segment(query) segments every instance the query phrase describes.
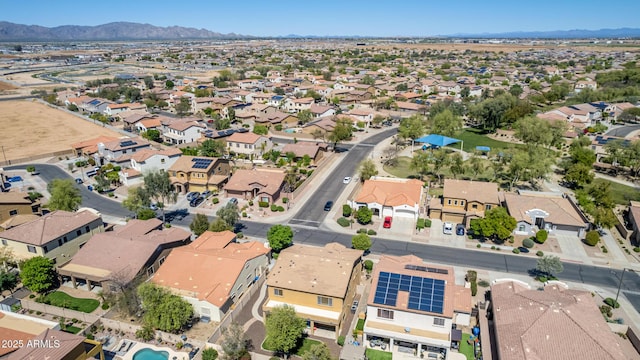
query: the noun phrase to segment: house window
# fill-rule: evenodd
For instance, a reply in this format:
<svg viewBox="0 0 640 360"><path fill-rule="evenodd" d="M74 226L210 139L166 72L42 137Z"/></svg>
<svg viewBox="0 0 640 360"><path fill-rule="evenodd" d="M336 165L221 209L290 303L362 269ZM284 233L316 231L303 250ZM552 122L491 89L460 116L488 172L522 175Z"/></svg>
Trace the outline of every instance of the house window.
<svg viewBox="0 0 640 360"><path fill-rule="evenodd" d="M46 253L48 252L48 250L47 246L43 246L43 252Z"/></svg>
<svg viewBox="0 0 640 360"><path fill-rule="evenodd" d="M390 310L382 309L378 309L377 313L377 317L379 318L386 319L393 319L394 317L394 311Z"/></svg>
<svg viewBox="0 0 640 360"><path fill-rule="evenodd" d="M27 245L28 251L28 252L33 253L37 253L35 246Z"/></svg>
<svg viewBox="0 0 640 360"><path fill-rule="evenodd" d="M148 268L147 271L147 276L151 276L154 272L154 270L153 266L152 266Z"/></svg>
<svg viewBox="0 0 640 360"><path fill-rule="evenodd" d="M485 207L486 210L490 210L492 207L492 206L487 204Z"/></svg>
<svg viewBox="0 0 640 360"><path fill-rule="evenodd" d="M518 230L520 232L524 232L525 230L525 225L519 225Z"/></svg>
<svg viewBox="0 0 640 360"><path fill-rule="evenodd" d="M165 159L163 158L162 157L160 161L162 161L160 162L164 164L165 163Z"/></svg>
<svg viewBox="0 0 640 360"><path fill-rule="evenodd" d="M62 246L63 242L62 244L62 239L58 239L58 245L61 246Z"/></svg>
<svg viewBox="0 0 640 360"><path fill-rule="evenodd" d="M283 296L283 291L282 289L274 288L274 296Z"/></svg>
<svg viewBox="0 0 640 360"><path fill-rule="evenodd" d="M464 206L465 205L465 201L463 200L461 200L460 203L461 206Z"/></svg>
<svg viewBox="0 0 640 360"><path fill-rule="evenodd" d="M458 203L458 200L455 200L454 202L454 206L455 204L457 207Z"/></svg>
<svg viewBox="0 0 640 360"><path fill-rule="evenodd" d="M9 213L10 216L13 216L18 214L18 211L14 209L15 210L10 210Z"/></svg>
<svg viewBox="0 0 640 360"><path fill-rule="evenodd" d="M76 233L77 236L80 236L82 234L82 230L77 230Z"/></svg>
<svg viewBox="0 0 640 360"><path fill-rule="evenodd" d="M88 233L90 230L89 226L86 226L85 229L85 233Z"/></svg>
<svg viewBox="0 0 640 360"><path fill-rule="evenodd" d="M444 326L445 324L445 319L441 318L434 318L433 325L436 326Z"/></svg>
<svg viewBox="0 0 640 360"><path fill-rule="evenodd" d="M451 205L452 202L450 198L447 203L449 205Z"/></svg>
<svg viewBox="0 0 640 360"><path fill-rule="evenodd" d="M65 243L68 241L67 236L64 236L63 239Z"/></svg>
<svg viewBox="0 0 640 360"><path fill-rule="evenodd" d="M477 209L478 207L478 205L477 204L473 204L472 207L472 209Z"/></svg>
<svg viewBox="0 0 640 360"><path fill-rule="evenodd" d="M164 256L159 259L159 263L161 266L164 262L166 258L166 256L165 258Z"/></svg>
<svg viewBox="0 0 640 360"><path fill-rule="evenodd" d="M318 296L317 299L317 304L319 305L328 306L332 306L332 298L322 296Z"/></svg>
<svg viewBox="0 0 640 360"><path fill-rule="evenodd" d="M2 245L7 246L8 244L7 240L6 239L2 239Z"/></svg>

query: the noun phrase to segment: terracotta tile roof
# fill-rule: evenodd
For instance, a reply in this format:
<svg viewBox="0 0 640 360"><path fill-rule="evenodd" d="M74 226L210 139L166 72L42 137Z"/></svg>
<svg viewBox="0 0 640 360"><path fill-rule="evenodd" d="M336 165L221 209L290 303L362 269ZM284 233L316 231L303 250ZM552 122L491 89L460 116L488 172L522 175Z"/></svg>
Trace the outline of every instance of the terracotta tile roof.
<svg viewBox="0 0 640 360"><path fill-rule="evenodd" d="M498 185L495 183L472 181L453 179L444 179L443 198L454 198L466 200L467 202L472 201L476 201L485 204L499 204L498 193Z"/></svg>
<svg viewBox="0 0 640 360"><path fill-rule="evenodd" d="M118 139L118 138L107 136L100 136L95 138L76 143L71 144L72 149L84 149L90 147L95 147L96 150L97 148L97 144L100 143L104 143L114 141Z"/></svg>
<svg viewBox="0 0 640 360"><path fill-rule="evenodd" d="M310 110L311 113L316 114L322 114L332 109L334 109L330 106L324 106L312 104L309 110Z"/></svg>
<svg viewBox="0 0 640 360"><path fill-rule="evenodd" d="M306 104L310 104L314 102L314 99L311 97L305 97L307 98L292 99L291 101L294 103Z"/></svg>
<svg viewBox="0 0 640 360"><path fill-rule="evenodd" d="M353 269L360 260L363 251L348 248L338 243L330 243L322 247L299 245L294 245L282 250L275 265L267 277L267 286L341 298L345 298Z"/></svg>
<svg viewBox="0 0 640 360"><path fill-rule="evenodd" d="M251 132L247 132L243 133L235 132L225 140L228 142L240 143L249 144L255 144L262 136Z"/></svg>
<svg viewBox="0 0 640 360"><path fill-rule="evenodd" d="M423 185L421 181L414 179L394 179L377 178L366 180L354 201L361 203L376 203L388 206L394 206L405 205L414 206L420 203Z"/></svg>
<svg viewBox="0 0 640 360"><path fill-rule="evenodd" d="M71 261L60 268L61 272L73 272L80 268L97 269L95 273L108 274L107 278L115 274L122 280L127 282L131 280L142 270L144 266L160 247L182 242L183 243L190 239L191 233L185 230L175 227L166 229L161 227L161 221L157 219L143 220L131 220L125 225L111 232L100 233L93 236L78 252ZM159 226L163 230L158 230Z"/></svg>
<svg viewBox="0 0 640 360"><path fill-rule="evenodd" d="M160 127L161 125L160 119L156 118L150 118L152 119L140 120L139 122L143 127L148 128L146 129Z"/></svg>
<svg viewBox="0 0 640 360"><path fill-rule="evenodd" d="M604 320L590 292L564 289L556 285L544 287L544 291L531 290L523 284L513 281L506 281L492 285L491 292L495 332L499 358L512 360L543 359L579 359L583 360L626 359L618 339Z"/></svg>
<svg viewBox="0 0 640 360"><path fill-rule="evenodd" d="M147 149L143 149L132 154L131 158L138 162L143 162L148 159L154 156L158 155L162 155L170 157L179 156L183 153L179 149L175 148L167 148L163 150Z"/></svg>
<svg viewBox="0 0 640 360"><path fill-rule="evenodd" d="M159 285L176 290L180 294L206 301L220 308L228 299L235 283L248 261L260 256L265 256L270 251L260 242L253 241L242 243L235 243L235 234L229 231L218 233L206 231L189 245L174 249L150 281Z"/></svg>
<svg viewBox="0 0 640 360"><path fill-rule="evenodd" d="M256 188L259 188L261 193L272 195L278 191L282 185L285 177L285 171L278 169L256 169L251 170L243 169L236 170L231 177L225 187L225 189L233 191L250 191Z"/></svg>
<svg viewBox="0 0 640 360"><path fill-rule="evenodd" d="M0 237L3 238L37 246L41 246L49 242L87 225L101 218L90 211L72 212L58 210L38 218L38 219L9 229L1 233Z"/></svg>
<svg viewBox="0 0 640 360"><path fill-rule="evenodd" d="M13 227L29 222L31 222L40 218L38 215L32 214L19 214L14 216L13 216L8 219L2 223L0 224L0 228L6 230Z"/></svg>
<svg viewBox="0 0 640 360"><path fill-rule="evenodd" d="M322 146L312 142L304 141L300 141L297 143L290 143L283 146L281 153L283 155L289 152L293 152L297 157L302 157L305 155L307 155L313 159L322 148L326 150L326 146Z"/></svg>
<svg viewBox="0 0 640 360"><path fill-rule="evenodd" d="M0 311L0 339L5 340L22 340L24 345L28 341L36 337L36 336L50 327L56 325L52 323L49 325L35 319L31 320L27 317L19 317L15 316L10 313L6 314ZM8 344L7 344L3 344L6 346L0 346L0 358L17 350Z"/></svg>
<svg viewBox="0 0 640 360"><path fill-rule="evenodd" d="M206 126L201 124L199 121L187 120L182 120L180 121L174 121L170 123L167 127L174 129L178 131L184 131L192 127L198 127L204 129L206 128Z"/></svg>
<svg viewBox="0 0 640 360"><path fill-rule="evenodd" d="M116 140L107 142L103 142L105 149L112 151L117 151L125 149L129 149L142 147L146 147L151 146L149 142L141 138L124 138ZM126 146L122 144L131 144Z"/></svg>
<svg viewBox="0 0 640 360"><path fill-rule="evenodd" d="M524 221L531 224L533 220L526 213L531 210L538 209L545 211L549 214L544 221L559 225L566 225L582 227L588 226L588 220L572 206L569 200L559 193L522 192L521 194L509 193L503 194L508 212L512 216L518 221Z"/></svg>
<svg viewBox="0 0 640 360"><path fill-rule="evenodd" d="M447 274L407 269L406 265L426 266L423 260L413 255L408 255L400 257L383 255L374 268L371 287L374 291L370 291L367 304L373 306L394 309L406 312L425 313L433 314L432 313L408 308L408 301L401 301L408 299L408 295L400 295L408 292L398 291L398 299L395 306L383 305L374 303L375 291L379 278L381 272L385 272L415 276L445 281L443 304L443 310L442 314L437 313L437 316L441 316L449 318L453 318L454 312L470 313L472 303L471 292L463 290L463 286L455 285L455 276L453 267L429 264L428 267L446 270Z"/></svg>
<svg viewBox="0 0 640 360"><path fill-rule="evenodd" d="M55 360L63 360L68 358L75 348L82 344L86 338L58 330L48 329L31 339L41 341L42 344L51 344L51 346L25 346L16 351L9 356L9 360L34 360L38 359Z"/></svg>

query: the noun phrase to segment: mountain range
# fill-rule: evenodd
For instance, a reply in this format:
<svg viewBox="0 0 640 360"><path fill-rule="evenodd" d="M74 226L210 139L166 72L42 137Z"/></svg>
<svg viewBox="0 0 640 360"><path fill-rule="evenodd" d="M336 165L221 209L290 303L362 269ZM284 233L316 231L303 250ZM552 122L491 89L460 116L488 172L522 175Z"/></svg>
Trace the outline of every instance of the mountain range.
<svg viewBox="0 0 640 360"><path fill-rule="evenodd" d="M162 27L146 24L126 22L116 22L94 26L64 25L50 28L36 25L25 25L2 21L0 25L0 41L73 41L96 40L168 40L191 39L232 39L246 37L235 33L223 34L204 29L200 29L176 26Z"/></svg>
<svg viewBox="0 0 640 360"><path fill-rule="evenodd" d="M115 22L94 26L67 25L54 27L46 27L35 25L26 25L0 21L0 41L79 41L102 40L158 40L223 39L254 38L254 36L243 35L232 33L224 34L208 30L177 26L163 27L146 24L127 22ZM600 38L640 38L640 28L620 28L618 29L581 30L570 30L488 33L465 33L436 36L442 38L506 38L521 39L527 38L534 39L577 39ZM335 36L299 35L291 34L277 38L365 38L367 35Z"/></svg>

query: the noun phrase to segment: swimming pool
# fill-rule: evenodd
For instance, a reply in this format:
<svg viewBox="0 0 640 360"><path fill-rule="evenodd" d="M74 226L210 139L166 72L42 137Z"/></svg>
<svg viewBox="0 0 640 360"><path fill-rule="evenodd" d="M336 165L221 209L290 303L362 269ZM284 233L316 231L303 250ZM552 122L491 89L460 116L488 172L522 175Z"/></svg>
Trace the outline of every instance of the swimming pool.
<svg viewBox="0 0 640 360"><path fill-rule="evenodd" d="M168 360L170 354L166 351L156 351L148 348L144 348L136 352L133 357L133 360Z"/></svg>

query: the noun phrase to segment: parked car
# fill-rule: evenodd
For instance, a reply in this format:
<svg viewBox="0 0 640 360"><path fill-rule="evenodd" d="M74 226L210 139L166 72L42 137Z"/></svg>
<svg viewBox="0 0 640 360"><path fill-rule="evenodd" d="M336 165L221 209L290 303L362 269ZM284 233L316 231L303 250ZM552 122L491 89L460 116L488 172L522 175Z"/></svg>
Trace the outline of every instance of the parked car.
<svg viewBox="0 0 640 360"><path fill-rule="evenodd" d="M211 195L211 191L207 190L203 192L202 192L201 196L206 199L207 198Z"/></svg>
<svg viewBox="0 0 640 360"><path fill-rule="evenodd" d="M237 205L238 203L238 202L237 198L230 198L228 202L228 203Z"/></svg>
<svg viewBox="0 0 640 360"><path fill-rule="evenodd" d="M347 177L349 176L345 177L344 176L343 183L344 184L349 184L351 180L351 177Z"/></svg>
<svg viewBox="0 0 640 360"><path fill-rule="evenodd" d="M13 177L8 177L7 180L9 182L19 182L23 180L21 177L22 176L11 176Z"/></svg>
<svg viewBox="0 0 640 360"><path fill-rule="evenodd" d="M465 226L462 224L457 224L456 227L456 235L458 235L463 236L465 233Z"/></svg>
<svg viewBox="0 0 640 360"><path fill-rule="evenodd" d="M153 203L151 203L149 207L152 210L157 211L158 209L158 208L157 204Z"/></svg>
<svg viewBox="0 0 640 360"><path fill-rule="evenodd" d="M391 227L392 221L392 217L390 216L388 216L384 218L383 228L389 229Z"/></svg>
<svg viewBox="0 0 640 360"><path fill-rule="evenodd" d="M191 201L196 198L200 197L201 194L198 192L191 192L187 194L186 199L189 201Z"/></svg>
<svg viewBox="0 0 640 360"><path fill-rule="evenodd" d="M324 211L330 211L334 203L333 201L327 201L324 207Z"/></svg>
<svg viewBox="0 0 640 360"><path fill-rule="evenodd" d="M196 207L200 205L204 200L204 198L200 197L194 198L192 199L189 204L192 207Z"/></svg>
<svg viewBox="0 0 640 360"><path fill-rule="evenodd" d="M351 312L354 313L357 311L359 303L358 300L354 300L351 307Z"/></svg>
<svg viewBox="0 0 640 360"><path fill-rule="evenodd" d="M84 181L80 178L76 178L75 181L77 184L82 184L83 182Z"/></svg>
<svg viewBox="0 0 640 360"><path fill-rule="evenodd" d="M453 234L453 224L448 222L445 222L443 225L443 233L448 235Z"/></svg>
<svg viewBox="0 0 640 360"><path fill-rule="evenodd" d="M529 249L523 246L522 247L518 247L518 250L522 253L529 253L530 251Z"/></svg>

